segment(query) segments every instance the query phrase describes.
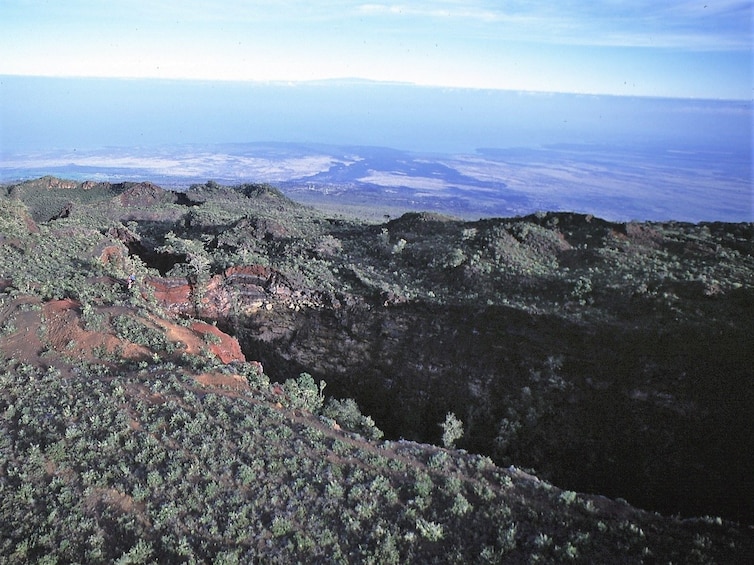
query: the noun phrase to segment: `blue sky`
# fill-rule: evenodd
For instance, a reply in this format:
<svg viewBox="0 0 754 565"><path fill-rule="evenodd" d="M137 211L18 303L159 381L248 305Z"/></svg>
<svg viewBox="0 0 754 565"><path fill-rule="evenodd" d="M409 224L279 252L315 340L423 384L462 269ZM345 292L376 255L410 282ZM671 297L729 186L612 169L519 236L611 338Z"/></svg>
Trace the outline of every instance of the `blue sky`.
<svg viewBox="0 0 754 565"><path fill-rule="evenodd" d="M752 100L754 91L752 75L752 2L735 0L665 1L650 0L556 1L525 0L499 1L476 0L414 1L404 3L358 2L340 0L308 1L111 0L69 0L65 1L1 0L0 5L0 75L28 75L260 81L304 81L347 77L438 86L649 96Z"/></svg>

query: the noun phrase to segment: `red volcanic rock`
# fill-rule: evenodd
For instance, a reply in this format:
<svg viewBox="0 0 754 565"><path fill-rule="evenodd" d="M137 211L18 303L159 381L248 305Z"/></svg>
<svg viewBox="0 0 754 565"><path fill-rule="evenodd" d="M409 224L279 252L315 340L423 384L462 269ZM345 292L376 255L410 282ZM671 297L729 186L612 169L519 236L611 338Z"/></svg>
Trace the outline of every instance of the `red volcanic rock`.
<svg viewBox="0 0 754 565"><path fill-rule="evenodd" d="M230 363L236 361L245 361L245 357L242 352L238 341L234 338L223 332L214 326L206 323L197 321L192 324L191 329L196 333L202 336L209 334L215 336L214 343L209 343L209 349L214 354L224 363Z"/></svg>
<svg viewBox="0 0 754 565"><path fill-rule="evenodd" d="M260 265L230 267L221 275L216 275L207 280L192 285L187 278L168 279L157 277L149 277L143 282L153 289L155 298L164 308L172 313L219 321L227 321L240 315L250 315L262 310L268 311L278 307L298 309L308 307L319 307L322 303L321 297L316 294L297 288L280 272Z"/></svg>
<svg viewBox="0 0 754 565"><path fill-rule="evenodd" d="M259 280L265 282L272 276L274 272L271 268L260 265L245 265L241 266L237 266L229 267L224 273L226 278L230 279L236 277L242 278L245 277L251 277Z"/></svg>
<svg viewBox="0 0 754 565"><path fill-rule="evenodd" d="M188 315L196 315L195 308L192 297L192 288L187 279L183 278L173 278L147 277L144 282L153 289L155 299L167 309L173 312Z"/></svg>
<svg viewBox="0 0 754 565"><path fill-rule="evenodd" d="M75 181L62 179L50 176L45 176L38 181L42 187L49 189L73 189L78 187L78 183Z"/></svg>
<svg viewBox="0 0 754 565"><path fill-rule="evenodd" d="M203 373L195 377L195 380L206 387L231 388L237 390L248 389L248 383L245 378L239 375L229 375L218 373Z"/></svg>
<svg viewBox="0 0 754 565"><path fill-rule="evenodd" d="M59 299L48 301L45 305L45 309L50 313L58 313L77 308L81 306L80 302L76 301L72 299Z"/></svg>
<svg viewBox="0 0 754 565"><path fill-rule="evenodd" d="M198 317L213 319L213 320L228 319L231 315L233 311L233 293L226 288L223 277L219 275L215 275L204 284L199 291L201 298L197 306L198 310L197 313Z"/></svg>
<svg viewBox="0 0 754 565"><path fill-rule="evenodd" d="M94 256L98 258L103 264L112 264L120 266L125 265L126 261L127 252L122 245L110 243L104 243L99 245L98 245L94 252Z"/></svg>
<svg viewBox="0 0 754 565"><path fill-rule="evenodd" d="M279 288L288 284L283 276L270 268L258 265L230 267L221 275L215 275L195 289L186 278L169 279L149 276L144 282L154 290L155 299L171 312L216 320L228 319L240 310L247 312L256 311L271 299L272 295L279 295Z"/></svg>
<svg viewBox="0 0 754 565"><path fill-rule="evenodd" d="M148 182L142 182L134 185L125 190L119 197L120 201L123 206L135 206L146 207L161 203L173 201L174 199L172 194L167 192L158 186Z"/></svg>
<svg viewBox="0 0 754 565"><path fill-rule="evenodd" d="M140 240L140 237L136 234L132 232L127 228L123 226L118 227L112 227L108 229L107 234L111 239L117 240L125 244L129 244L141 241Z"/></svg>

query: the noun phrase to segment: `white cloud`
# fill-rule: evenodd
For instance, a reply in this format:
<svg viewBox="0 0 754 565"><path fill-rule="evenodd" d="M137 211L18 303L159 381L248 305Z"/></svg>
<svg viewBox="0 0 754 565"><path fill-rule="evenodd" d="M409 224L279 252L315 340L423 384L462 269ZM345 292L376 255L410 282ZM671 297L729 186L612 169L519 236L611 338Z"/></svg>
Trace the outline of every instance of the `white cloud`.
<svg viewBox="0 0 754 565"><path fill-rule="evenodd" d="M702 2L610 1L476 0L355 2L343 0L317 2L265 0L252 2L229 0L220 4L206 0L177 0L146 3L140 0L109 2L84 0L43 4L0 0L0 74L75 76L117 76L222 80L292 81L352 77L430 85L539 90L543 89L615 92L606 79L579 71L588 57L595 61L605 57L603 47L643 48L634 57L648 59L648 49L694 53L701 51L729 52L751 53L751 3L729 0ZM558 47L584 48L578 55ZM571 84L582 80L589 83L576 88ZM739 84L738 91L751 90ZM681 71L669 69L668 76Z"/></svg>
<svg viewBox="0 0 754 565"><path fill-rule="evenodd" d="M438 20L434 23L439 26L443 20L450 20L462 35L464 26L471 25L467 33L490 37L504 37L508 40L570 45L681 48L697 50L750 50L752 42L752 4L746 1L734 0L709 1L658 2L651 0L584 2L580 0L554 3L550 1L537 1L494 3L490 2L432 2L404 4L374 3L360 5L357 11L366 16L386 16Z"/></svg>

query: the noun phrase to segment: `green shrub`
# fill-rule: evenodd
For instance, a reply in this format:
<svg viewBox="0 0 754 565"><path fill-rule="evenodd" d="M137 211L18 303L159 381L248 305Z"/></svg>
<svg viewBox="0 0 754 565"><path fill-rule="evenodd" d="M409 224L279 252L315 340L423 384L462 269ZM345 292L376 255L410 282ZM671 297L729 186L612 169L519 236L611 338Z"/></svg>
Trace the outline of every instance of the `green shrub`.
<svg viewBox="0 0 754 565"><path fill-rule="evenodd" d="M442 525L419 517L416 522L416 526L421 536L425 538L429 541L438 541L443 539L445 535L444 529Z"/></svg>
<svg viewBox="0 0 754 565"><path fill-rule="evenodd" d="M175 344L169 341L163 332L142 323L130 315L116 315L111 322L117 336L124 340L147 347L155 351L164 351L170 353L176 350Z"/></svg>
<svg viewBox="0 0 754 565"><path fill-rule="evenodd" d="M443 430L442 438L443 444L446 448L453 448L457 440L459 440L463 435L463 423L456 417L454 413L451 412L446 415L445 421L440 424Z"/></svg>
<svg viewBox="0 0 754 565"><path fill-rule="evenodd" d="M284 386L289 403L291 407L307 410L311 412L316 412L323 406L324 400L323 390L326 386L325 380L320 382L318 387L310 373L301 373L297 379L289 379L285 381Z"/></svg>
<svg viewBox="0 0 754 565"><path fill-rule="evenodd" d="M382 438L384 434L375 424L372 418L362 414L355 400L350 398L342 400L340 399L330 398L322 411L323 416L333 419L344 429L353 432L357 433L367 438L376 440Z"/></svg>

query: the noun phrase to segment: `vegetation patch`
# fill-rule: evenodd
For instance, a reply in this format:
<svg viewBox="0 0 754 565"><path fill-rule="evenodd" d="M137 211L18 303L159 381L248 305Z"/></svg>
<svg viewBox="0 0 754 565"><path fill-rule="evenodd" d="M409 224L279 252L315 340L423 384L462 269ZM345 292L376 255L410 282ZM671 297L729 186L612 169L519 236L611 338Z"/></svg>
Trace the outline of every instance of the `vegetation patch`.
<svg viewBox="0 0 754 565"><path fill-rule="evenodd" d="M295 203L268 185L196 185L180 196L147 183L111 185L46 178L10 187L0 203L0 562L337 562L418 563L589 562L744 562L753 552L748 474L740 455L750 451L752 295L754 291L754 227L750 224L618 224L567 213L471 222L415 213L379 224L330 217ZM680 492L689 504L647 513L611 496L640 500L626 476L663 504ZM231 343L236 335L247 356L212 353ZM188 292L162 293L167 272ZM715 504L735 499L736 509Z"/></svg>

